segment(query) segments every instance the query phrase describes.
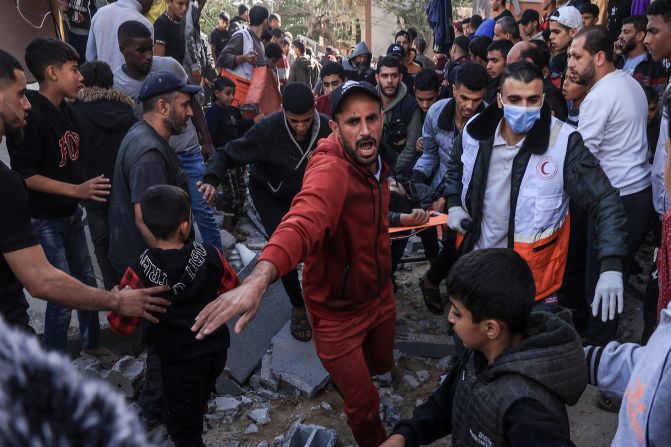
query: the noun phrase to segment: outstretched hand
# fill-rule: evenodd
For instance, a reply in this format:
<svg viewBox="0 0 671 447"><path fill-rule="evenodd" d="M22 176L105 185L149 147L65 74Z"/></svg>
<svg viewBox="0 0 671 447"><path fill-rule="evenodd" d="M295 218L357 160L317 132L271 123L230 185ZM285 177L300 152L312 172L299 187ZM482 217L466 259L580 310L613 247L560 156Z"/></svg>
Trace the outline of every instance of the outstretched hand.
<svg viewBox="0 0 671 447"><path fill-rule="evenodd" d="M216 197L216 187L210 184L201 182L197 182L197 186L199 190L203 195L203 199L207 202L210 207L214 205Z"/></svg>
<svg viewBox="0 0 671 447"><path fill-rule="evenodd" d="M262 298L269 285L277 278L277 271L274 265L267 261L260 261L249 276L241 285L221 295L205 307L198 315L190 331L197 332L196 339L202 339L214 332L236 315L240 316L235 326L235 333L239 334L254 318L260 306Z"/></svg>

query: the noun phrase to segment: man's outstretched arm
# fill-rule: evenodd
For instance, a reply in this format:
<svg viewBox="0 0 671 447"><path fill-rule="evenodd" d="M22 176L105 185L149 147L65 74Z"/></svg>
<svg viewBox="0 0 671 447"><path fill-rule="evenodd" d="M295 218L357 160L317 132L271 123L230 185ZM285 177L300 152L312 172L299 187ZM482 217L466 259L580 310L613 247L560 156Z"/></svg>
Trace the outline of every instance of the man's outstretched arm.
<svg viewBox="0 0 671 447"><path fill-rule="evenodd" d="M165 307L171 303L167 300L150 296L166 291L168 287L157 287L136 290L126 289L112 292L88 286L62 271L55 268L48 261L40 244L3 254L9 266L21 283L31 295L67 307L82 310L110 310L126 316L142 317L154 323L158 322L157 318L149 312L164 313Z"/></svg>

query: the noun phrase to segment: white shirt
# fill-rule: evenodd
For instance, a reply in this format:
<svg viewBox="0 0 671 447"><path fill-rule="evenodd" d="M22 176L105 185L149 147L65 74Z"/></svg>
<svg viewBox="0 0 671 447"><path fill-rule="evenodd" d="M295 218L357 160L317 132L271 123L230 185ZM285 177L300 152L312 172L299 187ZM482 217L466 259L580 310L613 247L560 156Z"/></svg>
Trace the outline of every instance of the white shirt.
<svg viewBox="0 0 671 447"><path fill-rule="evenodd" d="M615 188L619 189L621 197L642 191L651 185L650 168L647 158L648 147L647 138L647 101L644 91L638 82L619 69L601 78L590 90L580 107L580 119L578 128L588 149L600 162L602 168Z"/></svg>
<svg viewBox="0 0 671 447"><path fill-rule="evenodd" d="M151 22L142 15L142 8L137 0L118 0L116 2L100 8L92 18L88 41L86 51L86 60L100 60L109 64L113 72L125 63L124 57L119 49L117 33L120 25L127 21L137 21L145 25L150 31L153 41L153 26Z"/></svg>
<svg viewBox="0 0 671 447"><path fill-rule="evenodd" d="M484 198L481 225L481 234L475 245L474 249L495 248L508 248L508 241L512 171L513 162L524 142L526 136L512 147L508 145L501 134L502 119L498 125L494 137L492 153L490 161Z"/></svg>

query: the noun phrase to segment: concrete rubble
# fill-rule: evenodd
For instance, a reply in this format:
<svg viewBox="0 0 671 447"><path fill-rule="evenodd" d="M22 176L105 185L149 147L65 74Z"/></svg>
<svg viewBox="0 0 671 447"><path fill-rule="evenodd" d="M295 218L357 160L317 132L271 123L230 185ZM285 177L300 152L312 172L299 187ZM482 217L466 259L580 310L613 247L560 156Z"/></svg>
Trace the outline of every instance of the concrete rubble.
<svg viewBox="0 0 671 447"><path fill-rule="evenodd" d="M282 447L334 447L337 440L337 435L335 430L316 425L308 425L299 423L295 423L290 429L283 441Z"/></svg>
<svg viewBox="0 0 671 447"><path fill-rule="evenodd" d="M127 355L118 360L111 370L104 367L96 359L89 357L79 357L73 361L73 365L79 369L85 376L102 379L108 382L120 392L125 398L133 398L140 390L144 376L145 368L145 363L131 356Z"/></svg>

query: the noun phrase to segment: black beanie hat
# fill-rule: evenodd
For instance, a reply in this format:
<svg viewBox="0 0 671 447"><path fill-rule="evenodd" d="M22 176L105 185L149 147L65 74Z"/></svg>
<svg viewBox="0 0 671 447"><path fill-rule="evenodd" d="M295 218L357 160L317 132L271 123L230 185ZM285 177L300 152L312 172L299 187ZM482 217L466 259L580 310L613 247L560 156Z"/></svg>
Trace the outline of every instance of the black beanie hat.
<svg viewBox="0 0 671 447"><path fill-rule="evenodd" d="M305 114L314 108L315 99L309 87L302 83L295 82L287 84L282 91L282 105L285 111L295 114Z"/></svg>

